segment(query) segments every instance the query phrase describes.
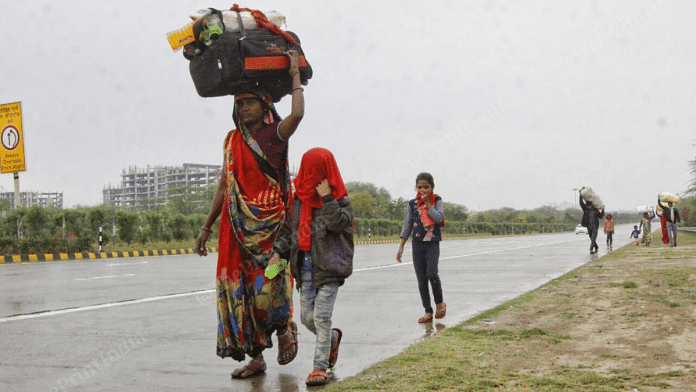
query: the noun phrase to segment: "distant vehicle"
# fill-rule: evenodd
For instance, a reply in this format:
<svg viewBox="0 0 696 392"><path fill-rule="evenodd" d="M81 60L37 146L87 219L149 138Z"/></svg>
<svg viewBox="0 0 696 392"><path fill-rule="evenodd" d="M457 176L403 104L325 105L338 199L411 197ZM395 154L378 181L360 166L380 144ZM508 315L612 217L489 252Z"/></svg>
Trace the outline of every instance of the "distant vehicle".
<svg viewBox="0 0 696 392"><path fill-rule="evenodd" d="M588 229L580 224L578 224L575 229L575 234L588 234Z"/></svg>

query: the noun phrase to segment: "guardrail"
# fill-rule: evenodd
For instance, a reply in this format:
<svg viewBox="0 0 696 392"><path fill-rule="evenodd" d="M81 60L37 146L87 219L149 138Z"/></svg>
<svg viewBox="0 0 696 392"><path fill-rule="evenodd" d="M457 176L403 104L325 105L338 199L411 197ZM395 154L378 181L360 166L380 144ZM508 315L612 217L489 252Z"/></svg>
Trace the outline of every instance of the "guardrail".
<svg viewBox="0 0 696 392"><path fill-rule="evenodd" d="M678 227L677 230L681 231L696 232L696 227Z"/></svg>

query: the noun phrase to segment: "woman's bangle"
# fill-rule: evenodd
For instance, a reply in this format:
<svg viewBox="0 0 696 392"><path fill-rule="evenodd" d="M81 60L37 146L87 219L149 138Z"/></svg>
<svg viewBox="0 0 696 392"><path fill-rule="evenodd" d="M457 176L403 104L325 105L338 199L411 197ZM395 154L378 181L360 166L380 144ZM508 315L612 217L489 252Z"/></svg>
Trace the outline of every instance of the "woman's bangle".
<svg viewBox="0 0 696 392"><path fill-rule="evenodd" d="M203 225L200 229L203 231L204 231L208 233L212 233L212 230L211 229L204 226Z"/></svg>
<svg viewBox="0 0 696 392"><path fill-rule="evenodd" d="M297 90L303 91L305 90L301 87L297 87L296 89L295 87L292 91L292 93Z"/></svg>

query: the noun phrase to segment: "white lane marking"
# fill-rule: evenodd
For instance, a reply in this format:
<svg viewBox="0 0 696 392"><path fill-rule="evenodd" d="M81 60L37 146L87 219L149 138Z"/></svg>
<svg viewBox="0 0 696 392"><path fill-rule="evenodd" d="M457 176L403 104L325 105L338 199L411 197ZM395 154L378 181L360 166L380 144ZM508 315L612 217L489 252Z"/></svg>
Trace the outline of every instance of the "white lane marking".
<svg viewBox="0 0 696 392"><path fill-rule="evenodd" d="M354 269L353 272L359 272L373 270L386 268L397 267L399 266L412 264L412 262L404 262L400 263L394 264L379 266L362 268L358 269Z"/></svg>
<svg viewBox="0 0 696 392"><path fill-rule="evenodd" d="M452 256L442 257L438 260L447 260L468 257L477 256L496 253L526 249L550 245L554 245L577 241L579 240L573 240L571 241L563 241L548 243L544 243L540 244L523 246L511 248L502 249L465 254ZM354 272L359 272L387 268L395 267L412 264L412 262L404 262L400 263L392 264L387 265L354 269Z"/></svg>
<svg viewBox="0 0 696 392"><path fill-rule="evenodd" d="M146 264L148 263L147 261L143 261L143 262L123 263L117 263L109 264L106 266L125 266L142 264Z"/></svg>
<svg viewBox="0 0 696 392"><path fill-rule="evenodd" d="M112 278L116 278L119 276L103 276L99 277L81 278L77 278L74 280L79 281L93 280L104 279Z"/></svg>
<svg viewBox="0 0 696 392"><path fill-rule="evenodd" d="M208 290L203 290L186 293L165 295L139 299L110 303L73 308L51 311L47 311L29 314L5 317L0 319L0 323L50 316L79 312L84 311L101 309L113 307L137 304L173 298L178 298L215 292L215 289L206 289Z"/></svg>
<svg viewBox="0 0 696 392"><path fill-rule="evenodd" d="M526 249L550 245L556 245L570 242L574 242L578 240L574 240L572 241L561 241L557 242L523 246L511 248L479 252L475 253L444 257L441 257L440 260L444 260L482 255L511 251Z"/></svg>
<svg viewBox="0 0 696 392"><path fill-rule="evenodd" d="M95 280L102 279L117 278L122 277L126 277L137 276L134 274L123 274L125 275L117 276L118 275L106 276L95 277L85 278L77 278L74 280L79 281Z"/></svg>

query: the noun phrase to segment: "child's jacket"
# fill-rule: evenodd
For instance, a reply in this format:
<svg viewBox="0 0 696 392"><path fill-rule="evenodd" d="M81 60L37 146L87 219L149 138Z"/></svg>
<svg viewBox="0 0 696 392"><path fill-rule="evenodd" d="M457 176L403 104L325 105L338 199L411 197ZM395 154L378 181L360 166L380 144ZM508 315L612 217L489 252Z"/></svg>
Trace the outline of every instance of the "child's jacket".
<svg viewBox="0 0 696 392"><path fill-rule="evenodd" d="M348 198L344 197L335 201L330 194L323 198L323 208L314 209L312 215L311 251L310 251L313 268L312 279L314 289L328 283L337 283L341 286L347 277L351 275L354 250L354 232L352 208ZM300 249L298 243L298 232L301 207L301 201L296 197L293 202L292 213L286 220L274 244L274 252L287 259L296 282L298 290L301 286L300 269L306 253Z"/></svg>

